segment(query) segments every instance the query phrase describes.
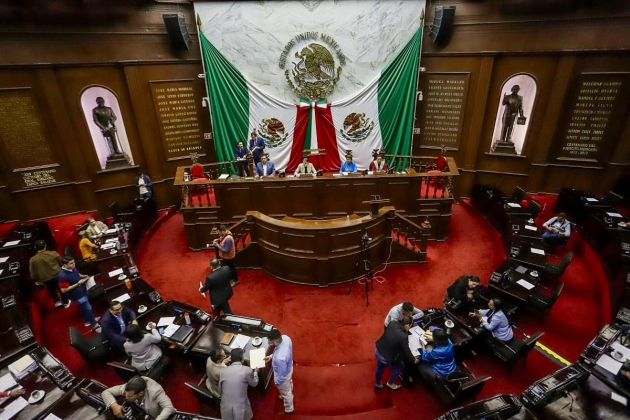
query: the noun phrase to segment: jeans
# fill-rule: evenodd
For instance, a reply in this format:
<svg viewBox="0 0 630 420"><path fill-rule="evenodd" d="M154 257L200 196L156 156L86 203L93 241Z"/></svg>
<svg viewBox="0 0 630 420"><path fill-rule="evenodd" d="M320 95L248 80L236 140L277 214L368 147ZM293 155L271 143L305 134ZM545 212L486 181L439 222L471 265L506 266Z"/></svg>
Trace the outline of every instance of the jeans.
<svg viewBox="0 0 630 420"><path fill-rule="evenodd" d="M55 303L60 302L62 299L65 305L68 301L67 299L64 299L59 286L57 277L43 282ZM61 300L60 298L61 295Z"/></svg>
<svg viewBox="0 0 630 420"><path fill-rule="evenodd" d="M89 323L93 326L97 324L96 320L93 313L92 308L87 295L86 295L75 301L79 306L80 311L84 321L84 323Z"/></svg>
<svg viewBox="0 0 630 420"><path fill-rule="evenodd" d="M568 237L559 235L550 231L545 231L542 236L544 241L545 242L549 244L561 244L567 241Z"/></svg>
<svg viewBox="0 0 630 420"><path fill-rule="evenodd" d="M387 384L393 384L395 380L399 375L403 368L403 364L396 362L389 362L375 349L374 353L376 357L377 361L377 367L375 373L375 384L380 385L382 376L384 371L386 367L390 367L391 371Z"/></svg>

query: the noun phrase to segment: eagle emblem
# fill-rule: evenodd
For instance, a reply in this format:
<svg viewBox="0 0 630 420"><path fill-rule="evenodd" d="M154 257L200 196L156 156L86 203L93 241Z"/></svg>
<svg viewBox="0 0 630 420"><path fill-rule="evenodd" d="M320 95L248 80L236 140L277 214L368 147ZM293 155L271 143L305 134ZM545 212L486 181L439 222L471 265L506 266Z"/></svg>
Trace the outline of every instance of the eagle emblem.
<svg viewBox="0 0 630 420"><path fill-rule="evenodd" d="M285 70L285 76L289 85L294 92L300 96L315 100L324 98L332 92L337 82L339 81L342 68L339 65L336 70L333 56L329 50L323 45L316 43L309 43L308 45L295 53L296 60L292 62L294 68Z"/></svg>
<svg viewBox="0 0 630 420"><path fill-rule="evenodd" d="M265 144L266 148L272 149L278 147L284 143L287 139L288 135L282 122L275 118L270 118L266 119L263 119L258 126L259 135L265 139Z"/></svg>
<svg viewBox="0 0 630 420"><path fill-rule="evenodd" d="M375 122L366 117L365 113L351 113L344 118L343 127L339 130L341 135L347 140L354 142L360 142L366 139L370 134L375 126Z"/></svg>

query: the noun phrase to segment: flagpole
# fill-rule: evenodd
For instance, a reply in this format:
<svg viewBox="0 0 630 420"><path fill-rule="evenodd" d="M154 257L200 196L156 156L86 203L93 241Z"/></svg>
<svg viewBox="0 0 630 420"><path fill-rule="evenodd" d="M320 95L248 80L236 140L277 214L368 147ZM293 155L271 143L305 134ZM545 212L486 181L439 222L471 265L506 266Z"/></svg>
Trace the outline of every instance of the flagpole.
<svg viewBox="0 0 630 420"><path fill-rule="evenodd" d="M199 41L200 45L201 63L202 64L204 84L208 100L207 101L208 114L210 118L211 127L212 141L215 147L215 155L216 153L216 145L214 135L214 128L212 114L212 110L210 104L210 94L208 88L208 83L206 79L206 72L203 47L201 40L202 30L202 23L199 14L197 13L196 23L197 23Z"/></svg>
<svg viewBox="0 0 630 420"><path fill-rule="evenodd" d="M419 82L420 72L422 44L424 38L423 35L424 26L425 12L424 8L422 8L420 16L421 37L421 41L419 49L419 57L417 73L416 90L416 102L417 100L417 91ZM413 157L413 151L414 131L416 118L417 104L414 108L414 112L412 128L409 155Z"/></svg>

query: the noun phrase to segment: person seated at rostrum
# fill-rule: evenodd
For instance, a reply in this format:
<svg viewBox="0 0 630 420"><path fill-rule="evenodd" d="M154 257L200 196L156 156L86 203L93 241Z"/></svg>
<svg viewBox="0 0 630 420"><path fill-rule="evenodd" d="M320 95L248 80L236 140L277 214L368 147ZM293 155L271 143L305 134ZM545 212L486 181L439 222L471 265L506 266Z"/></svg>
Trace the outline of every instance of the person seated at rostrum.
<svg viewBox="0 0 630 420"><path fill-rule="evenodd" d="M384 160L384 150L378 150L374 155L374 160L370 163L369 170L376 173L387 173L388 167Z"/></svg>
<svg viewBox="0 0 630 420"><path fill-rule="evenodd" d="M273 162L269 161L269 154L265 154L261 156L261 161L257 163L256 168L256 172L258 177L275 176L275 168Z"/></svg>
<svg viewBox="0 0 630 420"><path fill-rule="evenodd" d="M162 355L162 350L158 345L161 341L161 336L156 329L156 324L151 321L148 325L150 329L150 334L145 334L143 330L136 324L132 324L127 327L124 333L126 340L123 346L125 353L132 357L131 365L135 368L142 374L153 368L151 376L155 378L161 378L165 368L169 362L167 357Z"/></svg>
<svg viewBox="0 0 630 420"><path fill-rule="evenodd" d="M223 349L219 348L217 349L212 349L206 363L206 372L207 376L206 383L207 388L213 396L220 399L219 382L222 369L226 367L230 363L231 359L230 357L226 357L226 353Z"/></svg>
<svg viewBox="0 0 630 420"><path fill-rule="evenodd" d="M391 371L389 378L385 385L394 391L402 387L394 382L404 367L404 363L414 364L418 364L420 359L413 356L410 349L408 340L409 330L413 324L413 319L409 316L404 316L399 320L390 322L382 335L376 342L376 347L374 353L377 360L377 368L375 372L375 389L379 390L384 388L381 381L385 368L389 367Z"/></svg>
<svg viewBox="0 0 630 420"><path fill-rule="evenodd" d="M384 321L384 325L385 329L392 321L398 321L404 317L402 316L407 316L411 317L413 321L423 318L424 314L420 309L414 307L412 303L408 301L395 305L395 306L391 308L386 317Z"/></svg>
<svg viewBox="0 0 630 420"><path fill-rule="evenodd" d="M104 233L108 228L106 224L100 221L96 221L93 216L87 219L88 225L87 229L87 233L91 239L96 239L102 237Z"/></svg>
<svg viewBox="0 0 630 420"><path fill-rule="evenodd" d="M545 243L552 245L561 244L567 241L571 233L571 223L566 219L566 215L564 212L560 212L554 217L553 217L543 224L543 228L544 232L542 236Z"/></svg>
<svg viewBox="0 0 630 420"><path fill-rule="evenodd" d="M345 160L341 165L339 172L342 173L357 173L358 169L356 164L357 163L353 162L353 157L351 152L347 152L345 156Z"/></svg>
<svg viewBox="0 0 630 420"><path fill-rule="evenodd" d="M125 333L126 329L132 324L138 325L135 312L131 309L122 305L118 300L114 300L109 303L109 308L102 317L101 321L103 338L107 340L110 348L115 349L122 349L127 340Z"/></svg>
<svg viewBox="0 0 630 420"><path fill-rule="evenodd" d="M422 351L418 368L421 377L426 381L430 381L436 378L444 378L451 373L455 372L457 369L455 358L454 346L444 330L440 329L434 329L431 335L432 347L429 351L425 350L425 345L421 342Z"/></svg>
<svg viewBox="0 0 630 420"><path fill-rule="evenodd" d="M469 313L469 316L476 317L480 320L481 326L484 330L490 333L494 338L504 342L510 342L514 336L512 328L506 314L503 312L503 303L501 299L496 298L489 300L488 305L489 309L481 310Z"/></svg>
<svg viewBox="0 0 630 420"><path fill-rule="evenodd" d="M296 177L300 177L302 175L311 175L312 177L316 177L317 171L313 164L308 161L308 154L304 154L303 157L302 163L299 164L294 174Z"/></svg>
<svg viewBox="0 0 630 420"><path fill-rule="evenodd" d="M87 261L91 261L96 260L99 246L93 243L90 239L87 230L83 230L79 232L80 239L79 246L83 260Z"/></svg>
<svg viewBox="0 0 630 420"><path fill-rule="evenodd" d="M468 300L472 300L474 296L474 292L475 288L479 285L480 281L478 276L465 274L461 276L452 284L447 288L447 300L454 300L462 302Z"/></svg>

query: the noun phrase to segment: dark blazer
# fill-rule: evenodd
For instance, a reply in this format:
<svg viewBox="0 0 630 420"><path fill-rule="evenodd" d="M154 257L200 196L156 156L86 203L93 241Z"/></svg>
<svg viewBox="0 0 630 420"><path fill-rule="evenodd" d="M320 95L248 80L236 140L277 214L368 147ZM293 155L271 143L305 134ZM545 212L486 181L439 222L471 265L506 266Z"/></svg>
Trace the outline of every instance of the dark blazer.
<svg viewBox="0 0 630 420"><path fill-rule="evenodd" d="M408 362L413 363L414 357L409 347L408 337L409 333L401 322L396 321L390 323L386 328L382 336L376 341L376 347L378 351L389 363L403 362L405 358Z"/></svg>
<svg viewBox="0 0 630 420"><path fill-rule="evenodd" d="M244 158L246 157L248 153L248 150L245 146L241 149L240 150L237 146L235 149L235 154L237 158Z"/></svg>
<svg viewBox="0 0 630 420"><path fill-rule="evenodd" d="M459 277L456 281L447 288L447 293L449 298L457 300L462 301L467 299L468 284L468 280L469 276L468 275L464 275Z"/></svg>
<svg viewBox="0 0 630 420"><path fill-rule="evenodd" d="M122 348L127 338L121 333L120 325L114 314L113 316L109 310L106 311L101 320L102 334L103 338L109 341L109 346L112 348ZM129 325L132 321L136 319L136 313L131 309L124 306L123 305L121 314L125 325Z"/></svg>
<svg viewBox="0 0 630 420"><path fill-rule="evenodd" d="M227 266L223 266L211 272L206 278L205 285L200 290L201 292L210 291L210 299L211 305L221 305L227 303L229 299L233 296L233 292L230 280L232 276L231 268Z"/></svg>
<svg viewBox="0 0 630 420"><path fill-rule="evenodd" d="M145 183L145 185L150 194L152 194L152 181L149 176L145 175L142 176L144 177L142 177ZM140 177L136 176L135 181L135 185L138 186L139 186L138 182L139 184Z"/></svg>
<svg viewBox="0 0 630 420"><path fill-rule="evenodd" d="M273 176L275 173L275 167L273 163L273 162L268 161L266 165L267 169L267 176ZM259 176L263 176L263 166L262 162L258 162L256 165L256 172Z"/></svg>

